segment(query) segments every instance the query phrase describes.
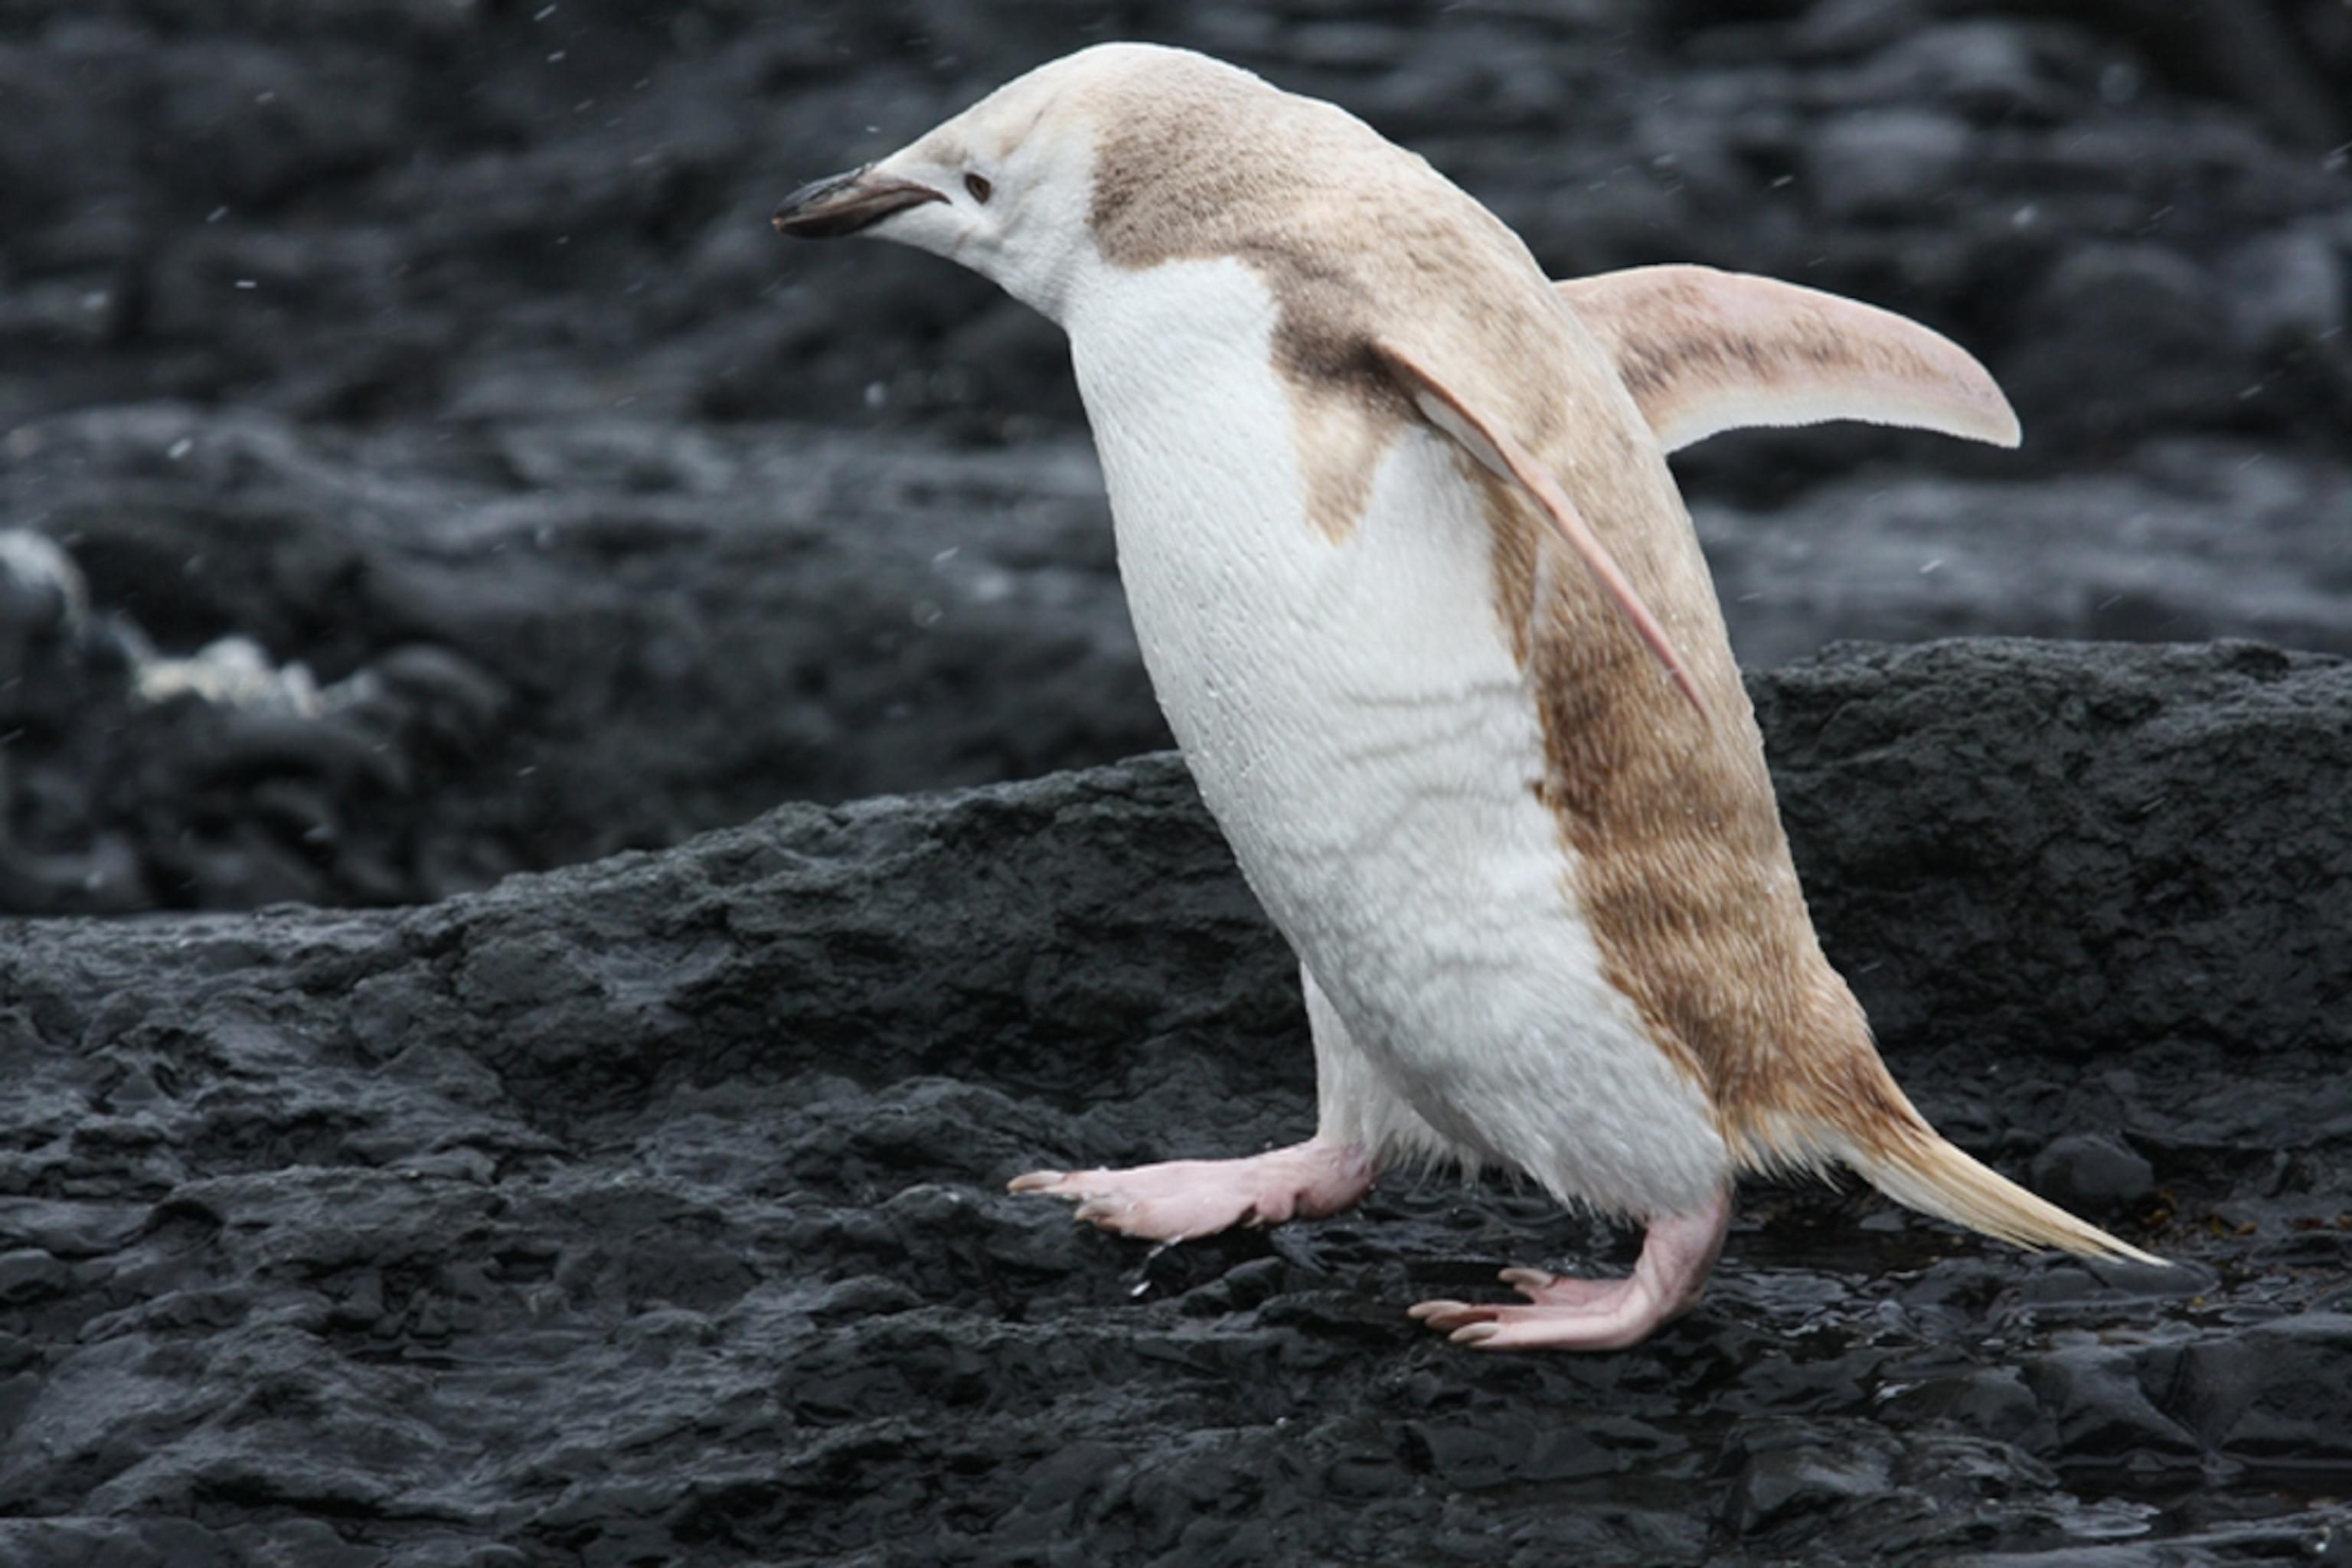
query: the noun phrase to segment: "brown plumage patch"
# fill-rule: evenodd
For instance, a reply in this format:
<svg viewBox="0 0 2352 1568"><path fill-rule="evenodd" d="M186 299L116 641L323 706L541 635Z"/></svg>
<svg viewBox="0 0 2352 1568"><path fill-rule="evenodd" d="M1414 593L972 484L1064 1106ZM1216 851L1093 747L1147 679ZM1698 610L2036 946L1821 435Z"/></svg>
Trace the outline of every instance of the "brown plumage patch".
<svg viewBox="0 0 2352 1568"><path fill-rule="evenodd" d="M1867 363L1868 360L1891 358L1874 349L1859 353L1817 321L1801 320L1790 322L1787 331L1769 339L1754 333L1708 336L1705 318L1694 312L1664 322L1673 330L1638 340L1619 360L1619 368L1634 397L1646 407L1664 395L1692 383L1733 381L1744 385L1787 384L1832 366L1898 371L1916 367ZM1654 317L1646 326L1661 325Z"/></svg>
<svg viewBox="0 0 2352 1568"><path fill-rule="evenodd" d="M1151 60L1149 83L1097 82L1085 109L1097 128L1092 217L1097 246L1112 264L1139 268L1178 259L1235 256L1265 279L1280 312L1273 332L1275 367L1288 384L1313 521L1336 539L1355 526L1380 457L1420 416L1381 366L1373 343L1391 344L1492 426L1505 428L1561 483L1687 662L1713 721L1696 715L1582 564L1561 548L1527 495L1463 455L1463 474L1483 489L1494 541L1495 606L1538 704L1545 751L1539 793L1575 856L1574 898L1595 934L1610 981L1633 1001L1661 1049L1709 1092L1734 1152L1752 1165L1803 1160L1804 1129L1820 1123L1867 1142L1917 1121L1876 1058L1859 1006L1819 951L1782 831L1752 710L1736 668L1705 563L1655 441L1607 353L1563 304L1516 235L1430 167L1332 106L1286 95L1230 67L1183 57Z"/></svg>
<svg viewBox="0 0 2352 1568"><path fill-rule="evenodd" d="M1200 58L1153 58L1149 88L1099 81L1082 104L1097 131L1090 219L1098 251L1116 266L1142 268L1174 260L1234 257L1265 280L1280 310L1272 333L1273 367L1289 387L1309 518L1328 537L1343 538L1360 517L1381 455L1417 416L1370 352L1371 342L1400 319L1416 319L1428 331L1496 342L1560 314L1549 302L1522 295L1489 320L1459 288L1465 267L1534 266L1510 231L1426 165L1334 106L1282 93L1246 74ZM1376 247L1348 242L1354 235L1377 235Z"/></svg>
<svg viewBox="0 0 2352 1568"><path fill-rule="evenodd" d="M1581 458L1569 469L1580 508L1682 649L1711 716L1702 724L1584 573L1557 552L1544 563L1548 525L1518 489L1468 464L1465 472L1482 487L1495 540L1496 605L1536 697L1545 749L1544 799L1577 860L1572 895L1593 931L1609 981L1632 1000L1664 1051L1707 1090L1734 1153L1751 1168L1811 1163L1820 1130L1833 1129L1874 1147L1904 1129L1926 1131L1877 1057L1861 1007L1820 950L1781 826L1758 731L1695 537L1663 468L1628 449L1609 462Z"/></svg>
<svg viewBox="0 0 2352 1568"><path fill-rule="evenodd" d="M1889 361L1895 357L1878 345L1844 341L1819 316L1793 312L1776 323L1777 331L1729 330L1699 289L1689 282L1678 280L1663 284L1653 298L1639 337L1629 342L1618 359L1619 369L1638 401L1685 382L1719 376L1766 384L1816 373L1825 366ZM1901 370L1920 368L1897 362L1873 367Z"/></svg>

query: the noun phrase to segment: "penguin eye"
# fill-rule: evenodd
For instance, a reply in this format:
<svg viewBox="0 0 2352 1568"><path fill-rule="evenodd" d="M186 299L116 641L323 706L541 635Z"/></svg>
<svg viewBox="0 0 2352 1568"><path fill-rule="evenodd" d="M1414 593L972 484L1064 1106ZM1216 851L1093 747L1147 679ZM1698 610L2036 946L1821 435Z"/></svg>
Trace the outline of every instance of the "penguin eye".
<svg viewBox="0 0 2352 1568"><path fill-rule="evenodd" d="M976 173L968 173L964 177L964 184L967 191L976 202L983 204L989 201L993 189L990 181Z"/></svg>

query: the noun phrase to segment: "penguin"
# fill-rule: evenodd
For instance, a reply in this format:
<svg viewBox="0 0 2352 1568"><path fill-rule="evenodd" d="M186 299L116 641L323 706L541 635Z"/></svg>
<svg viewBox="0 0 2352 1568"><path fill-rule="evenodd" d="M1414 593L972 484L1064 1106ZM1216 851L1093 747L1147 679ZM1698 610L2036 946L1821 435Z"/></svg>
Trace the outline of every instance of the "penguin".
<svg viewBox="0 0 2352 1568"><path fill-rule="evenodd" d="M1944 338L1885 310L1759 278L1672 265L1554 284L1512 230L1425 162L1342 110L1192 51L1108 43L1039 66L886 159L794 191L772 217L788 237L878 237L978 270L1063 327L1108 491L1121 575L1148 673L1200 791L1258 900L1297 955L1318 1075L1318 1130L1303 1142L1246 1158L1022 1174L1010 1190L1067 1199L1082 1222L1163 1242L1345 1210L1387 1169L1437 1161L1522 1173L1563 1204L1646 1227L1631 1277L1592 1280L1507 1268L1517 1301L1423 1301L1410 1314L1465 1347L1607 1350L1635 1344L1697 1303L1727 1234L1738 1175L1853 1169L1898 1203L2022 1247L2158 1261L2004 1179L1937 1135L1887 1073L1858 1004L1817 942L1708 572L1664 456L1723 428L1854 417L2015 446L2018 422L1983 367Z"/></svg>

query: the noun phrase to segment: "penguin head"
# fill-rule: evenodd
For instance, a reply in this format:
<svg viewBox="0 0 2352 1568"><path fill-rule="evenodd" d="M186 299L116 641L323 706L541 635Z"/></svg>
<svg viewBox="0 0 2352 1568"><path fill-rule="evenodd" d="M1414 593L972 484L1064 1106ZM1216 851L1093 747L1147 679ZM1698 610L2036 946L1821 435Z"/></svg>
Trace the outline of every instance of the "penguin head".
<svg viewBox="0 0 2352 1568"><path fill-rule="evenodd" d="M810 183L787 197L772 217L778 231L795 237L828 238L864 235L913 246L971 268L1054 320L1062 321L1076 279L1097 256L1092 226L1105 172L1098 167L1106 142L1133 142L1136 132L1191 102L1183 82L1203 71L1255 83L1246 73L1185 50L1120 42L1097 46L1041 66L1007 84L898 151L861 168ZM1132 184L1135 171L1121 169L1119 178Z"/></svg>

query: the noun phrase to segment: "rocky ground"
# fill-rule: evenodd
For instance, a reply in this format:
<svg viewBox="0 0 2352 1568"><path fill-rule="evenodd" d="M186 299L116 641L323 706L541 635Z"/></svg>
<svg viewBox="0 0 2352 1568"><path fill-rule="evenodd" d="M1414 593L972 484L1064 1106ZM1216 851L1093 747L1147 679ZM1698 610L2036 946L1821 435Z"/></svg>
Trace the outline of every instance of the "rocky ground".
<svg viewBox="0 0 2352 1568"><path fill-rule="evenodd" d="M1292 970L1171 755L952 795L790 807L658 855L631 854L412 910L26 922L0 957L11 1094L3 1114L0 1561L11 1563L1199 1563L2337 1562L2351 1549L2352 1087L2342 933L2352 924L2352 806L2305 786L2352 766L2352 662L2242 645L2147 650L1981 641L1843 653L1755 682L1821 925L1919 1103L1957 1138L2182 1264L2171 1272L2020 1257L1851 1194L1754 1191L1708 1302L1645 1348L1614 1356L1487 1357L1449 1345L1403 1317L1415 1299L1486 1290L1503 1261L1622 1266L1629 1243L1520 1194L1400 1179L1348 1217L1147 1252L1001 1186L1034 1163L1249 1152L1312 1124L1312 1086Z"/></svg>
<svg viewBox="0 0 2352 1568"><path fill-rule="evenodd" d="M2352 1107L2340 1068L2352 952L2352 12L2331 1L1675 0L1673 4L728 4L36 0L0 10L0 1563L832 1562L2352 1562ZM2189 1266L2169 1275L2019 1258L1850 1194L1759 1189L1701 1313L1625 1356L1489 1361L1427 1339L1401 1315L1420 1296L1477 1290L1504 1260L1622 1264L1628 1242L1503 1188L1396 1183L1350 1217L1147 1255L998 1191L1031 1163L1252 1151L1312 1119L1303 1028L1286 964L1170 759L1099 765L1165 744L1120 607L1097 479L1053 330L928 258L782 245L764 219L786 189L891 147L1023 67L1104 36L1192 43L1349 105L1488 200L1561 276L1676 258L1770 273L1887 304L1958 336L2001 377L2029 432L2017 454L1852 429L1725 437L1678 458L1758 699L1819 919L1915 1097L1960 1142ZM1848 645L1994 633L2209 646Z"/></svg>

